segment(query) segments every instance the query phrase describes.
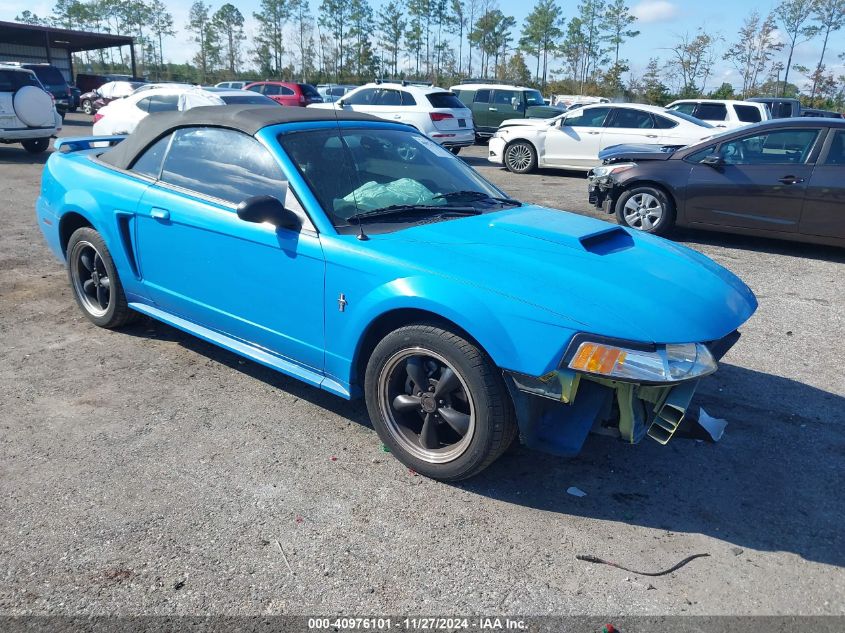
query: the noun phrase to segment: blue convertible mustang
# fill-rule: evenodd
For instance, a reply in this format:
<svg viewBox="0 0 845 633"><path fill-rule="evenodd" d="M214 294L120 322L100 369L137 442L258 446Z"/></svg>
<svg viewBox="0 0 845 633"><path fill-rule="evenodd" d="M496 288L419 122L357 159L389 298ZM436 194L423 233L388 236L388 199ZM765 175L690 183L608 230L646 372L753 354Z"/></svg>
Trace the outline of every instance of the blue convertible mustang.
<svg viewBox="0 0 845 633"><path fill-rule="evenodd" d="M216 106L148 116L131 136L59 140L45 168L36 216L48 244L65 263L76 299L84 314L99 327L116 328L142 313L345 398L363 395L377 433L400 461L426 476L451 481L475 475L502 454L519 434L526 445L564 455L576 455L591 429L612 430L631 443L648 435L665 444L681 422L699 379L715 371L717 361L738 338L737 328L757 309L754 295L737 277L698 253L661 239L572 214L520 203L485 181L470 167L410 127L359 114L299 108Z"/></svg>

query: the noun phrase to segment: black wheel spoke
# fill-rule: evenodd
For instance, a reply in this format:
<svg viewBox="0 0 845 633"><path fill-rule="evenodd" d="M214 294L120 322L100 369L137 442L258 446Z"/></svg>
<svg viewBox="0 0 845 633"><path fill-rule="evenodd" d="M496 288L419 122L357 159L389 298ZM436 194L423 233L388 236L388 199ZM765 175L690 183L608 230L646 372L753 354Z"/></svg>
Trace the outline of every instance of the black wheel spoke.
<svg viewBox="0 0 845 633"><path fill-rule="evenodd" d="M395 397L392 404L397 411L405 411L417 409L418 410L421 406L421 401L420 397L411 395L401 394Z"/></svg>
<svg viewBox="0 0 845 633"><path fill-rule="evenodd" d="M92 297L96 295L95 282L91 279L89 279L83 282L83 291L88 295Z"/></svg>
<svg viewBox="0 0 845 633"><path fill-rule="evenodd" d="M89 274L94 271L94 258L92 255L92 253L86 250L81 253L79 257L80 262Z"/></svg>
<svg viewBox="0 0 845 633"><path fill-rule="evenodd" d="M443 398L460 386L460 382L455 372L450 367L444 367L435 388L434 395L437 398Z"/></svg>
<svg viewBox="0 0 845 633"><path fill-rule="evenodd" d="M436 427L437 423L432 414L426 414L424 422L419 436L421 446L424 448L429 450L438 448L439 444L437 436L437 431Z"/></svg>
<svg viewBox="0 0 845 633"><path fill-rule="evenodd" d="M108 290L102 286L98 286L96 291L97 301L99 305L102 309L107 309L109 301L109 294Z"/></svg>
<svg viewBox="0 0 845 633"><path fill-rule="evenodd" d="M429 386L427 374L423 366L422 361L419 357L415 356L408 359L406 365L406 370L415 387L415 391L419 391L426 392Z"/></svg>
<svg viewBox="0 0 845 633"><path fill-rule="evenodd" d="M99 277L100 285L106 289L106 290L110 290L110 281L108 276L103 276Z"/></svg>
<svg viewBox="0 0 845 633"><path fill-rule="evenodd" d="M438 411L439 414L454 431L463 437L468 431L470 423L470 415L456 410L450 407L441 407Z"/></svg>

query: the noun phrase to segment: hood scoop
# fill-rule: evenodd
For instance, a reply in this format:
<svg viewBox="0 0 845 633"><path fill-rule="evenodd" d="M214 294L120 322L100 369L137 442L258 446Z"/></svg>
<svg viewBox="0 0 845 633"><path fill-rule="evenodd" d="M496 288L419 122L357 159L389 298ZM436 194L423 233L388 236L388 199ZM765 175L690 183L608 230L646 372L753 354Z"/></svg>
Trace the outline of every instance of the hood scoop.
<svg viewBox="0 0 845 633"><path fill-rule="evenodd" d="M634 242L633 238L630 234L620 227L612 227L612 228L594 233L590 235L580 237L579 240L584 249L596 255L606 255L625 250L634 246Z"/></svg>

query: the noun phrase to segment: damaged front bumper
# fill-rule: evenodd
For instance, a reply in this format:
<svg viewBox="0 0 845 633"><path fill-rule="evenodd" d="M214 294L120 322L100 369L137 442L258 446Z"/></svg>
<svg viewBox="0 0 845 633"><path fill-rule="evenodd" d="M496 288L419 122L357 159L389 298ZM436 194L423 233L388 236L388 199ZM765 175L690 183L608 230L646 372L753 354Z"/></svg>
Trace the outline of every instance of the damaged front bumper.
<svg viewBox="0 0 845 633"><path fill-rule="evenodd" d="M588 197L589 203L593 205L598 209L603 211L609 214L614 212L612 201L615 197L615 191L617 184L611 175L596 175L592 169L588 174Z"/></svg>
<svg viewBox="0 0 845 633"><path fill-rule="evenodd" d="M562 367L543 376L535 377L505 371L505 378L515 406L522 442L528 447L562 456L573 456L579 453L590 431L619 436L629 443L637 443L647 435L663 445L670 441L687 415L688 408L701 377L665 384L647 384L601 377ZM739 333L735 331L722 339L708 344L707 348L715 360L719 360L738 341Z"/></svg>

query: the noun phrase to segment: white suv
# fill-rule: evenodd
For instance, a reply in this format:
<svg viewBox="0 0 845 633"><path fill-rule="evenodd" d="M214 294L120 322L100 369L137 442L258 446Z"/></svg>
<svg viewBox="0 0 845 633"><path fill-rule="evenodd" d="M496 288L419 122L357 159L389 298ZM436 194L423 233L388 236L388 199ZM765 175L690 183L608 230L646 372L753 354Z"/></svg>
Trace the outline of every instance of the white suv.
<svg viewBox="0 0 845 633"><path fill-rule="evenodd" d="M21 143L29 153L41 153L49 147L50 138L55 136L62 126L62 120L56 110L53 98L44 88L33 71L14 65L0 64L0 143Z"/></svg>
<svg viewBox="0 0 845 633"><path fill-rule="evenodd" d="M765 104L746 101L705 99L686 99L672 102L665 108L695 117L719 128L732 129L768 120L770 116Z"/></svg>
<svg viewBox="0 0 845 633"><path fill-rule="evenodd" d="M439 144L457 154L461 148L472 145L476 140L471 111L450 91L428 85L413 84L408 82L394 83L368 83L349 92L333 103L312 104L307 107L316 108L350 110L370 114L387 120L409 124Z"/></svg>

